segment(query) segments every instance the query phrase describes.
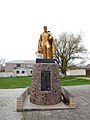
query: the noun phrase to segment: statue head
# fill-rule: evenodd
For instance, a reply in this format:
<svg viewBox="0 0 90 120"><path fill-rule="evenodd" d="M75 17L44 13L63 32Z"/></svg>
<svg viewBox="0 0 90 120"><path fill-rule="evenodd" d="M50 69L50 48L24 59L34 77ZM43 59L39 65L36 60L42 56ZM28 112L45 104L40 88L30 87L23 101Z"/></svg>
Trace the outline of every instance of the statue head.
<svg viewBox="0 0 90 120"><path fill-rule="evenodd" d="M47 30L47 26L44 26L43 28L45 33Z"/></svg>

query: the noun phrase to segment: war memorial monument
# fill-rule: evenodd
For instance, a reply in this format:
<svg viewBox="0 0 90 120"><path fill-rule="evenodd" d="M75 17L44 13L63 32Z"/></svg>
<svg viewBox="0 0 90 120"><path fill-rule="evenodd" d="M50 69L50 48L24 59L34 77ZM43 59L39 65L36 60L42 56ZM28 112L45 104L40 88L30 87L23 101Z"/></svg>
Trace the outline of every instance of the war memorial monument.
<svg viewBox="0 0 90 120"><path fill-rule="evenodd" d="M36 59L36 63L33 68L32 77L32 83L30 87L26 88L26 89L22 94L21 96L17 98L17 111L33 110L37 110L42 109L40 110L57 109L74 108L76 108L76 103L75 98L72 94L62 87L60 86L59 73L59 66L56 62L56 59L54 57L55 48L54 43L54 39L50 31L47 30L47 26L45 26L43 27L44 31L40 36L40 38L38 42L38 52L37 50L36 54L40 55L39 58Z"/></svg>

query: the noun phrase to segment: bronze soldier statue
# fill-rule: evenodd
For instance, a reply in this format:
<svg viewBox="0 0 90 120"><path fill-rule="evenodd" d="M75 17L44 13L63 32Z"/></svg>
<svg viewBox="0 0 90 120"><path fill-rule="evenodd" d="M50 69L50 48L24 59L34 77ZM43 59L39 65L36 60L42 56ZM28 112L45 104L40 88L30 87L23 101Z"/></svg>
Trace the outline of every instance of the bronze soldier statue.
<svg viewBox="0 0 90 120"><path fill-rule="evenodd" d="M49 30L48 32L47 30L47 26L42 27L44 28L44 32L40 35L40 38L38 44L38 53L41 53L43 56L43 58L49 59L47 58L52 59L54 55L54 40L52 35Z"/></svg>

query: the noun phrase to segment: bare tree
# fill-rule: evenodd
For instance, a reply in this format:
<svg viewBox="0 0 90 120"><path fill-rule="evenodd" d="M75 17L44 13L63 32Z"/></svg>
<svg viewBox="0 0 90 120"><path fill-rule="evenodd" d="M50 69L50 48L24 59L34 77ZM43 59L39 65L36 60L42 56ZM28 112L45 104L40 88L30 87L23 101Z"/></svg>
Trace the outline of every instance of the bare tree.
<svg viewBox="0 0 90 120"><path fill-rule="evenodd" d="M76 36L72 33L73 34L69 34L65 32L61 34L60 34L58 39L55 39L55 57L57 60L58 65L59 63L59 67L61 70L62 74L66 75L66 70L72 66L74 62L74 60L79 59L84 59L84 58L83 54L87 53L87 50L82 43L82 39L81 34L80 34Z"/></svg>

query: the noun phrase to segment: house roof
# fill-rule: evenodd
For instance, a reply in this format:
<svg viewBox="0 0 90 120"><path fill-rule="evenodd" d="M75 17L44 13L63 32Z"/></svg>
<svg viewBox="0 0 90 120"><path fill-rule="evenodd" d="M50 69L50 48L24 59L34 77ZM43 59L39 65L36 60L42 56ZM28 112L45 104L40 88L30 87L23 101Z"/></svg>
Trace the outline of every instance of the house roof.
<svg viewBox="0 0 90 120"><path fill-rule="evenodd" d="M85 66L87 67L85 68L90 68L90 64L89 64Z"/></svg>
<svg viewBox="0 0 90 120"><path fill-rule="evenodd" d="M34 60L13 60L15 61L6 62L9 63L14 63L19 64L23 63L28 64L35 64L37 62Z"/></svg>

